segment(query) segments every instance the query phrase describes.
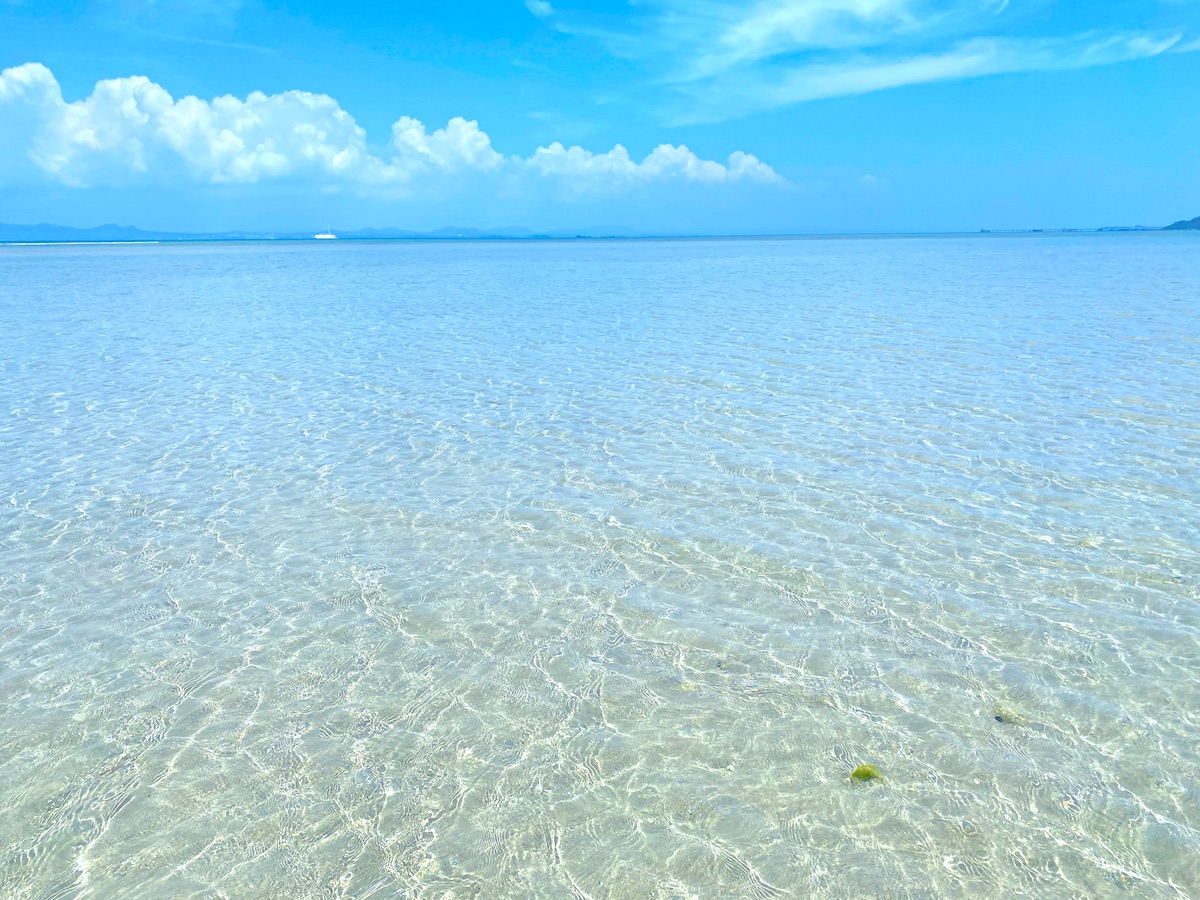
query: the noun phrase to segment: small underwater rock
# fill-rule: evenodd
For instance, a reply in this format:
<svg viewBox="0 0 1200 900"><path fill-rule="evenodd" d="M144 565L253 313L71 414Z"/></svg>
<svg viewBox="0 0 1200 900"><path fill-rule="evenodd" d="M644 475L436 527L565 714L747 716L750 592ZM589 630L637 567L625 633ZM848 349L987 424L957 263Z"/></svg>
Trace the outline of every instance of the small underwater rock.
<svg viewBox="0 0 1200 900"><path fill-rule="evenodd" d="M1000 723L1020 726L1024 726L1028 724L1027 720L1021 715L1006 707L997 704L993 709L993 718Z"/></svg>
<svg viewBox="0 0 1200 900"><path fill-rule="evenodd" d="M851 780L857 782L868 782L882 778L882 773L874 766L870 764L862 764L853 770L850 775Z"/></svg>

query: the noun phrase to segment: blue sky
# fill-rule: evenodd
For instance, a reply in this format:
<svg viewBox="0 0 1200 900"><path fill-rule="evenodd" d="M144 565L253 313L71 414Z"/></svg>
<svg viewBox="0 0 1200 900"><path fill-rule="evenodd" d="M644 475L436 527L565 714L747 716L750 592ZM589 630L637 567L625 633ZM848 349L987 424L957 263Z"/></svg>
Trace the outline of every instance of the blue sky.
<svg viewBox="0 0 1200 900"><path fill-rule="evenodd" d="M1200 0L545 0L427 3L318 3L305 0L0 0L0 221L92 225L108 222L184 230L527 225L538 229L622 226L649 231L718 233L961 230L1163 223L1200 214Z"/></svg>

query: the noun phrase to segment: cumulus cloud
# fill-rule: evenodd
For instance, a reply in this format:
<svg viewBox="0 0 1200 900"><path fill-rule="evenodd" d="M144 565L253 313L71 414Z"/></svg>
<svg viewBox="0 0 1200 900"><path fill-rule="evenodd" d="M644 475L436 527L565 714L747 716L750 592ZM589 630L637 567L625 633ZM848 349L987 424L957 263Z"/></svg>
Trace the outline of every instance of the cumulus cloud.
<svg viewBox="0 0 1200 900"><path fill-rule="evenodd" d="M67 103L52 72L42 64L32 63L0 72L0 117L6 123L17 122L17 128L5 130L20 138L28 158L49 178L71 186L126 182L145 175L186 173L197 179L215 183L250 182L306 171L371 180L382 176L380 162L367 151L365 133L331 97L295 91L269 96L256 91L243 100L226 95L208 102L192 96L175 101L165 89L144 77L103 80L86 99Z"/></svg>
<svg viewBox="0 0 1200 900"><path fill-rule="evenodd" d="M430 134L421 122L409 117L402 117L392 127L394 147L403 159L445 170L468 169L493 170L504 164L504 157L492 148L489 136L480 129L477 122L458 117L451 119L447 126Z"/></svg>
<svg viewBox="0 0 1200 900"><path fill-rule="evenodd" d="M161 86L142 76L99 81L88 98L67 102L51 70L39 63L30 63L0 72L0 181L24 177L31 168L52 181L79 187L183 178L210 183L245 183L292 178L328 185L399 188L446 173L532 173L583 187L616 186L670 179L707 183L781 180L772 169L748 153L734 152L726 164L700 158L686 147L664 144L637 163L621 145L602 155L556 143L538 149L528 158L502 156L476 122L457 117L435 131L409 116L395 121L388 146L373 149L363 128L330 96L297 91L268 95L257 91L243 99L227 95L210 100L189 96L176 100Z"/></svg>
<svg viewBox="0 0 1200 900"><path fill-rule="evenodd" d="M639 163L632 159L625 147L618 145L606 153L596 154L577 146L567 148L556 142L547 147L539 148L527 161L528 165L542 175L562 177L581 187L620 181L629 182L646 181L674 177L703 182L717 183L744 180L772 182L781 180L777 173L752 155L739 151L731 155L727 165L700 158L685 146L659 145Z"/></svg>

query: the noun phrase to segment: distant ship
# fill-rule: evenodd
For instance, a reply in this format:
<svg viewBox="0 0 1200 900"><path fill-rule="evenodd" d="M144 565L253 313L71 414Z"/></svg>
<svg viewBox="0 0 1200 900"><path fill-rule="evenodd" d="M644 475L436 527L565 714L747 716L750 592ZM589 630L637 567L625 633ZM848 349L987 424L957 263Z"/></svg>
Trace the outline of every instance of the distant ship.
<svg viewBox="0 0 1200 900"><path fill-rule="evenodd" d="M319 233L314 235L314 239L321 240L336 240L337 236L330 230L323 233Z"/></svg>

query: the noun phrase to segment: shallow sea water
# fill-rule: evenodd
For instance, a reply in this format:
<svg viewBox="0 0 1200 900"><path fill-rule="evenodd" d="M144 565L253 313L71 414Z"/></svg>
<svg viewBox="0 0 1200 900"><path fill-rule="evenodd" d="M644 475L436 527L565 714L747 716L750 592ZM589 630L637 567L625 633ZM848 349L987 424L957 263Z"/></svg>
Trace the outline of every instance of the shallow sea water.
<svg viewBox="0 0 1200 900"><path fill-rule="evenodd" d="M0 247L0 897L364 898L1200 897L1200 240L1190 234L644 242ZM863 784L849 775L865 762L884 776Z"/></svg>

